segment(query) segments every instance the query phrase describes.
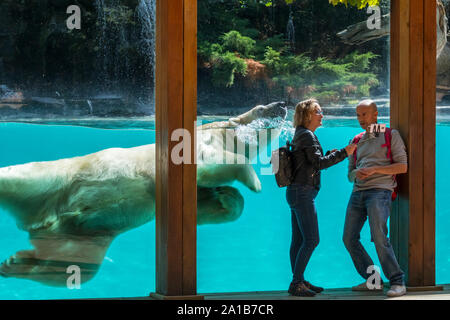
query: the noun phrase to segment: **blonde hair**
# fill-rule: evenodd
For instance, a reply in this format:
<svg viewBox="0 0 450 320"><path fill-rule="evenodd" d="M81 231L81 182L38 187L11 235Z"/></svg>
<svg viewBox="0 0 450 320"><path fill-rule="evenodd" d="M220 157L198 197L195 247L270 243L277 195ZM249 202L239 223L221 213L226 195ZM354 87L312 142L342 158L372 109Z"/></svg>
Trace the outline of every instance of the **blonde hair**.
<svg viewBox="0 0 450 320"><path fill-rule="evenodd" d="M319 104L317 100L313 98L312 98L300 102L296 105L295 110L293 122L293 126L296 127L300 125L301 126L305 127L309 125L313 112L317 110L319 106Z"/></svg>

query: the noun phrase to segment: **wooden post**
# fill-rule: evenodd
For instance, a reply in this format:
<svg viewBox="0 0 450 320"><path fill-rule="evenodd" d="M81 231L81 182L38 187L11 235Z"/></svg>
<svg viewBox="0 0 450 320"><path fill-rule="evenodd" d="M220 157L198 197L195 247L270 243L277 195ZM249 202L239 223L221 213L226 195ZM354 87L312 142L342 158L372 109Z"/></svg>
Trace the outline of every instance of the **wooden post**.
<svg viewBox="0 0 450 320"><path fill-rule="evenodd" d="M408 174L399 176L399 200L394 203L391 218L391 240L402 270L404 270L408 287L412 288L435 287L435 179L436 73L436 0L391 0L391 127L399 130L406 144L408 155Z"/></svg>
<svg viewBox="0 0 450 320"><path fill-rule="evenodd" d="M196 295L196 206L197 202L196 185L196 149L194 136L197 104L197 0L157 0L156 23L156 115L155 119L156 137L156 293L151 293L152 297L167 299L188 298L202 298ZM182 141L171 141L172 132L177 129L186 129L186 134L182 137L184 145L183 154L190 152L191 164L174 164L171 157L173 147Z"/></svg>

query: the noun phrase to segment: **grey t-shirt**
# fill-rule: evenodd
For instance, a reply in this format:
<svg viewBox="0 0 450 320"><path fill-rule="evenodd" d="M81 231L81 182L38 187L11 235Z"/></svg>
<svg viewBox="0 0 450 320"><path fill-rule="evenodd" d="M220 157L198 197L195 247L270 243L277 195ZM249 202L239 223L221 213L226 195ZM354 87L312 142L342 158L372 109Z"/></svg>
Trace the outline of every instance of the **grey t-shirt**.
<svg viewBox="0 0 450 320"><path fill-rule="evenodd" d="M353 192L377 188L386 189L393 191L396 186L396 182L392 175L379 174L375 174L364 180L360 180L356 178L356 169L378 166L387 166L391 164L390 160L387 156L387 147L381 147L386 143L384 133L380 133L378 137L371 133L366 132L358 143L357 146L357 160L355 165L353 155L349 156L348 178L350 182L354 182ZM391 146L391 150L394 163L398 163L407 164L407 156L404 143L398 131L392 128Z"/></svg>

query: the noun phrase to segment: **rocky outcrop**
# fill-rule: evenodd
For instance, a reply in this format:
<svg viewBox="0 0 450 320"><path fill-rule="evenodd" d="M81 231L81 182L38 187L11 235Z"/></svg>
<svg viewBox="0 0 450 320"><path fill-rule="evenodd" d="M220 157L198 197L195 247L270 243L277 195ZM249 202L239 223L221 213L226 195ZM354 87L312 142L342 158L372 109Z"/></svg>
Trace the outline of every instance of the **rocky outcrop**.
<svg viewBox="0 0 450 320"><path fill-rule="evenodd" d="M45 119L62 118L85 117L114 118L112 117L139 117L148 116L154 114L154 103L145 103L135 99L129 99L118 96L99 96L91 98L72 98L66 99L59 97L23 97L22 92L15 92L9 89L5 86L0 86L0 120L11 120L37 118Z"/></svg>
<svg viewBox="0 0 450 320"><path fill-rule="evenodd" d="M437 62L437 100L440 101L445 97L448 96L450 97L450 44L447 43L440 56Z"/></svg>

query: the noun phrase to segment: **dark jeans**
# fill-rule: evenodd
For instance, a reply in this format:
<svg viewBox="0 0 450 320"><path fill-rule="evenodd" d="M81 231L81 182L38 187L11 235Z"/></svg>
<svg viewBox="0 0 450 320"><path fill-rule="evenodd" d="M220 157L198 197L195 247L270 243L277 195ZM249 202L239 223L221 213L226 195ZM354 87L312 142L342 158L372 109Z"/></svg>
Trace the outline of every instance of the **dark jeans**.
<svg viewBox="0 0 450 320"><path fill-rule="evenodd" d="M298 184L292 184L287 187L286 195L287 201L291 209L292 221L292 238L290 250L290 258L293 275L293 283L304 281L304 272L312 254L319 242L319 236L317 214L314 201L318 193L317 189L311 186Z"/></svg>
<svg viewBox="0 0 450 320"><path fill-rule="evenodd" d="M361 276L366 280L371 275L367 271L368 267L374 265L372 260L360 242L360 233L368 216L372 241L374 242L379 260L384 273L392 285L397 284L403 284L404 273L400 268L389 240L388 235L387 221L390 215L391 203L391 191L383 189L371 189L362 191L353 192L349 201L345 221L343 239L345 246L350 254L356 269Z"/></svg>

